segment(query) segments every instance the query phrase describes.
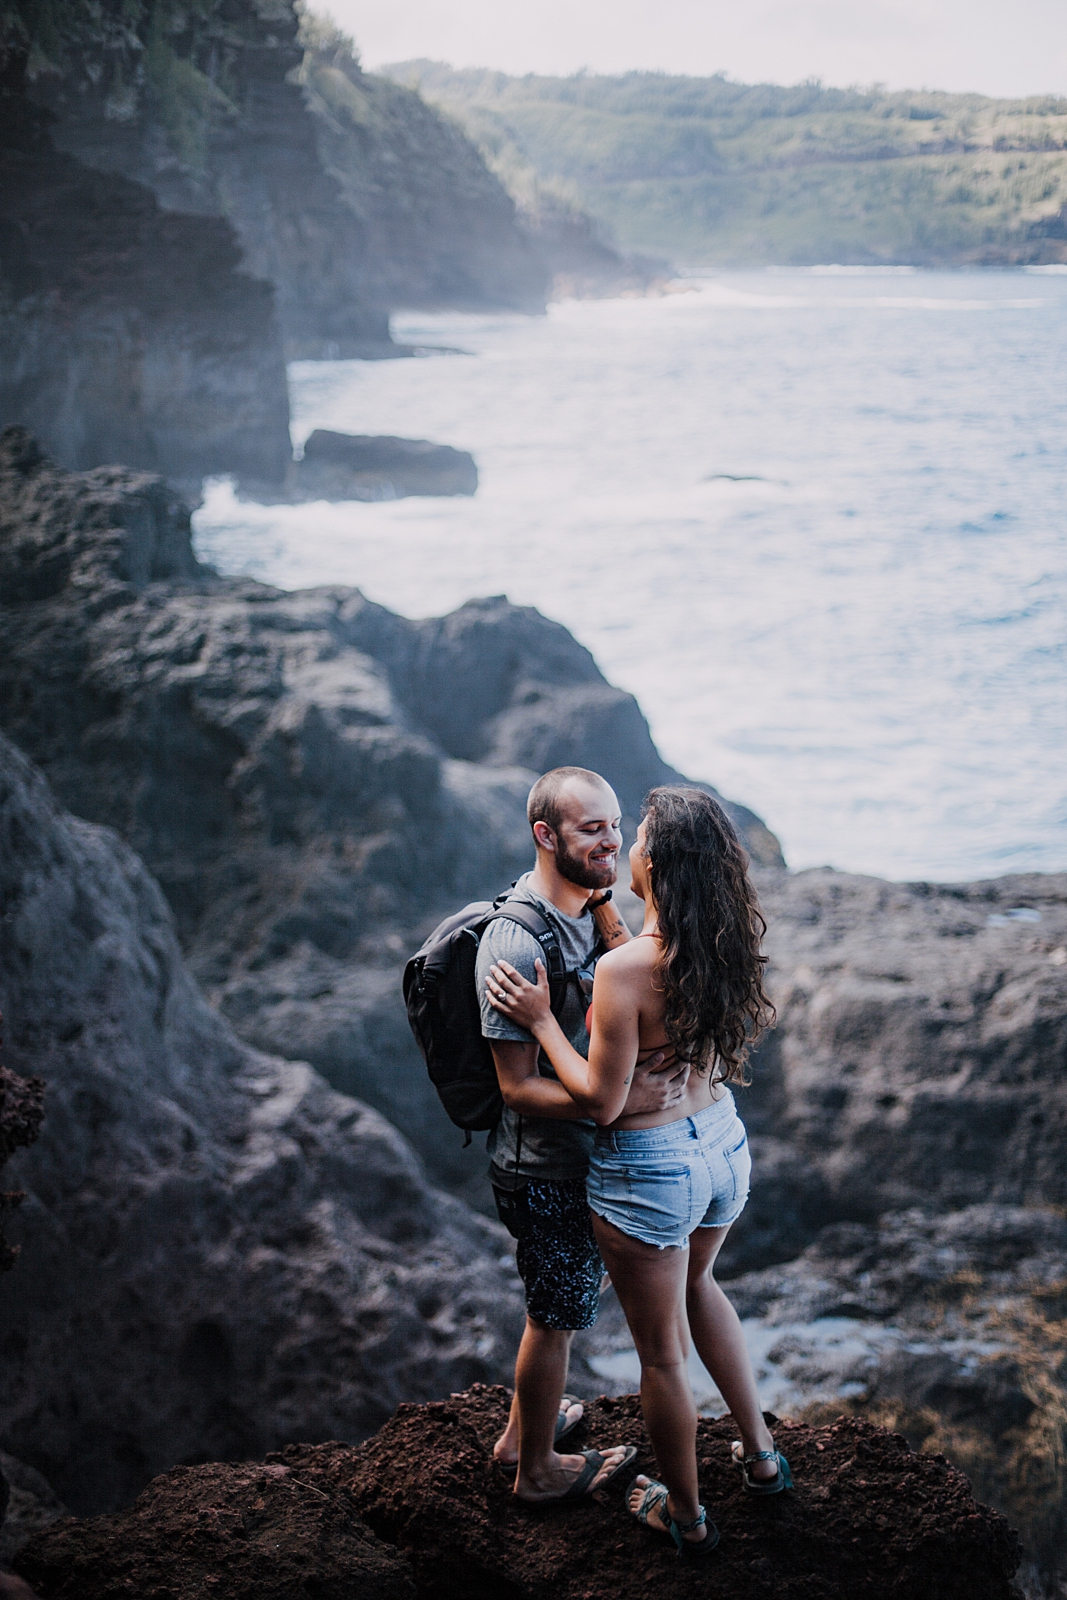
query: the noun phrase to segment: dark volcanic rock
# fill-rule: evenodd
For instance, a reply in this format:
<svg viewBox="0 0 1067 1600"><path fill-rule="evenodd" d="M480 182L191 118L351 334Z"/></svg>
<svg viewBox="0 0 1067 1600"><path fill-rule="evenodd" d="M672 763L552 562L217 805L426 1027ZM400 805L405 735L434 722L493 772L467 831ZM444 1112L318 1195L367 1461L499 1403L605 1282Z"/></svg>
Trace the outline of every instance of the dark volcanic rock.
<svg viewBox="0 0 1067 1600"><path fill-rule="evenodd" d="M136 11L73 1L46 16L26 5L34 45L31 93L53 115L55 143L90 166L147 185L169 211L225 216L236 231L247 270L273 283L288 358L396 354L389 337L389 308L418 304L486 304L542 310L547 274L516 223L514 206L464 135L408 90L364 75L342 37L308 18L306 56L290 0L205 0L193 7L169 11L165 23L150 6Z"/></svg>
<svg viewBox="0 0 1067 1600"><path fill-rule="evenodd" d="M22 436L11 435L0 453L0 725L42 765L62 799L90 820L114 826L145 859L174 907L192 964L244 1036L261 1047L313 1062L339 1087L371 1099L453 1183L481 1168L444 1117L409 1034L399 999L399 967L432 919L466 900L498 891L530 864L531 847L523 807L534 769L566 760L596 767L614 782L631 816L648 786L668 776L634 698L606 683L590 655L564 628L501 598L471 603L444 619L410 622L341 587L286 594L246 580L221 580L195 566L187 517L162 485L120 470L77 477L48 468ZM754 850L776 860L777 844L752 814L737 809Z"/></svg>
<svg viewBox="0 0 1067 1600"><path fill-rule="evenodd" d="M204 1002L183 965L168 907L140 861L110 832L63 814L26 758L0 738L0 997L12 1070L41 1073L48 1085L46 1117L38 1143L12 1160L12 1175L29 1194L12 1227L24 1249L0 1309L0 1341L5 1361L0 1433L12 1453L38 1468L73 1509L93 1512L126 1503L152 1475L177 1462L254 1455L297 1438L360 1438L406 1398L429 1397L508 1370L521 1322L521 1302L503 1230L427 1186L419 1162L400 1135L367 1106L334 1093L309 1066L262 1055L243 1044Z"/></svg>
<svg viewBox="0 0 1067 1600"><path fill-rule="evenodd" d="M777 1435L795 1470L797 1489L773 1501L751 1501L729 1461L730 1418L699 1424L700 1487L723 1538L707 1569L679 1563L670 1542L643 1529L626 1512L620 1483L580 1506L535 1513L517 1503L490 1453L508 1406L507 1390L477 1388L430 1407L403 1406L380 1433L357 1450L337 1444L291 1446L262 1465L178 1469L155 1481L130 1512L85 1523L63 1522L33 1540L16 1563L47 1600L109 1600L133 1585L139 1593L193 1600L214 1577L219 1593L251 1595L250 1578L261 1573L262 1595L288 1594L264 1563L273 1538L280 1574L322 1596L417 1594L421 1600L458 1600L462 1595L511 1600L583 1600L600 1592L629 1600L703 1592L709 1585L740 1600L762 1600L768 1592L798 1600L1016 1600L1011 1578L1018 1561L1017 1541L1004 1519L974 1501L964 1476L939 1457L915 1454L899 1435L847 1417L822 1428L778 1422ZM582 1438L595 1447L630 1441L639 1447L636 1469L654 1471L635 1396L589 1405ZM377 1561L377 1590L362 1586L369 1561ZM391 1546L369 1542L364 1522Z"/></svg>
<svg viewBox="0 0 1067 1600"><path fill-rule="evenodd" d="M68 1513L42 1474L0 1450L0 1569L8 1567L13 1557L30 1538ZM5 1485L7 1496L6 1509L2 1504Z"/></svg>
<svg viewBox="0 0 1067 1600"><path fill-rule="evenodd" d="M93 171L51 148L37 116L18 98L0 96L0 423L25 423L68 467L85 468L113 460L197 482L208 472L234 472L278 482L290 458L286 373L270 285L239 271L239 252L233 230L222 218L182 216L162 211L151 191L122 177Z"/></svg>
<svg viewBox="0 0 1067 1600"><path fill-rule="evenodd" d="M316 429L305 442L303 458L294 465L292 476L295 493L303 499L378 499L422 495L447 496L475 494L478 483L477 469L470 453L427 441L383 436L357 436Z"/></svg>
<svg viewBox="0 0 1067 1600"><path fill-rule="evenodd" d="M877 1225L839 1224L827 1228L798 1260L732 1281L729 1293L742 1316L759 1318L770 1338L760 1335L767 1385L787 1388L811 1418L848 1410L895 1428L926 1451L941 1451L967 1472L979 1496L998 1508L1020 1529L1028 1556L1048 1581L1067 1577L1067 1220L1061 1210L980 1205L944 1216L915 1209L884 1216Z"/></svg>
<svg viewBox="0 0 1067 1600"><path fill-rule="evenodd" d="M753 1058L753 1087L741 1096L742 1113L757 1139L753 1200L730 1243L732 1270L791 1257L831 1220L866 1221L917 1202L950 1210L989 1200L1008 1205L1067 1205L1067 1090L1062 1068L1067 1051L1067 874L1017 876L965 885L895 884L823 870L761 878L761 897L769 924L770 981L780 1020Z"/></svg>
<svg viewBox="0 0 1067 1600"><path fill-rule="evenodd" d="M35 1077L26 1078L8 1070L0 1061L0 1171L4 1167L16 1150L30 1146L38 1136L43 1113L43 1081ZM8 1217L26 1198L21 1190L0 1191L0 1272L10 1270L18 1256L18 1249L8 1244L5 1233Z"/></svg>
<svg viewBox="0 0 1067 1600"><path fill-rule="evenodd" d="M284 1464L243 1464L178 1467L154 1480L129 1510L83 1522L70 1520L48 1531L19 1556L18 1566L43 1600L105 1600L131 1592L141 1600L168 1595L174 1600L198 1600L213 1593L230 1600L293 1600L296 1595L314 1595L317 1600L415 1600L416 1592L406 1558L378 1539L360 1520L350 1495L332 1485L329 1495Z"/></svg>

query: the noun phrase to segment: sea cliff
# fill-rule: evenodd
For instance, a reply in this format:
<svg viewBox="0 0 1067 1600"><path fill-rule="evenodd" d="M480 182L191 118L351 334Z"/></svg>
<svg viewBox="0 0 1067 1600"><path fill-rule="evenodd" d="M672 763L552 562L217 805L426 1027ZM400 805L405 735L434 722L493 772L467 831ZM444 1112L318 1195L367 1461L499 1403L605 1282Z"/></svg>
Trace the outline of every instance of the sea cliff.
<svg viewBox="0 0 1067 1600"><path fill-rule="evenodd" d="M271 286L242 270L237 240L225 219L164 212L148 188L117 175L99 173L53 147L45 117L18 93L0 91L0 418L30 424L58 457L77 468L117 459L197 486L205 473L230 471L277 482L290 456L286 375Z"/></svg>
<svg viewBox="0 0 1067 1600"><path fill-rule="evenodd" d="M568 760L606 772L632 821L649 784L670 779L634 699L607 683L587 652L559 625L497 596L415 623L338 586L289 594L201 567L191 547L188 511L161 478L117 468L67 473L16 428L0 447L0 726L4 731L4 935L0 985L12 1069L49 1082L41 1139L10 1164L30 1199L11 1225L24 1292L4 1309L11 1367L0 1440L81 1512L125 1505L153 1474L183 1460L257 1455L295 1442L363 1438L403 1399L431 1399L472 1382L505 1380L522 1310L505 1235L485 1216L484 1159L444 1119L407 1031L397 988L402 961L441 912L499 889L529 863L523 797L535 771ZM791 875L760 819L727 801L749 845L765 910L778 1027L758 1051L741 1107L752 1132L759 1181L722 1262L742 1310L769 1332L770 1366L790 1377L798 1405L831 1406L953 1454L1024 1531L1036 1596L1062 1567L1065 1426L1062 1053L1067 1045L1067 881L1051 875L960 885L898 885L827 871ZM588 1396L612 1387L626 1340L609 1300L597 1331L579 1341L573 1381ZM827 1361L823 1334L846 1320L856 1331L852 1355Z"/></svg>
<svg viewBox="0 0 1067 1600"><path fill-rule="evenodd" d="M123 175L152 190L166 210L226 217L235 230L246 271L273 284L287 358L388 353L388 312L399 305L467 303L535 310L544 306L544 270L516 223L514 206L467 138L412 92L363 74L349 40L310 18L301 21L289 0L211 0L197 7L71 5L48 36L36 11L26 9L33 46L25 87L32 101L50 113L55 144L95 169Z"/></svg>
<svg viewBox="0 0 1067 1600"><path fill-rule="evenodd" d="M17 0L0 19L0 422L28 425L63 464L82 469L114 461L166 473L194 496L206 474L227 473L260 485L279 485L291 464L286 359L405 354L389 338L389 314L399 306L452 306L543 311L549 272L504 189L460 130L405 87L362 73L354 48L333 29L298 15L288 0L214 0L196 7L75 2L52 8Z"/></svg>

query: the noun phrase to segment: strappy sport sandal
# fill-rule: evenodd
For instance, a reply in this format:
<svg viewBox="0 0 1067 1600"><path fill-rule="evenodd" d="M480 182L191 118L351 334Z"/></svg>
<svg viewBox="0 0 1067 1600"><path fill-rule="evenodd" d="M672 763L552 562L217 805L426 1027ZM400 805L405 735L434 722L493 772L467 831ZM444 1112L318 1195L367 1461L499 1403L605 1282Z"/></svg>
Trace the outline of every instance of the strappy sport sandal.
<svg viewBox="0 0 1067 1600"><path fill-rule="evenodd" d="M764 1496L777 1494L794 1486L788 1462L779 1450L753 1452L745 1455L742 1441L733 1441L731 1448L731 1459L741 1470L745 1490L751 1494ZM777 1465L776 1476L766 1479L753 1479L748 1472L749 1465L760 1461L775 1461Z"/></svg>
<svg viewBox="0 0 1067 1600"><path fill-rule="evenodd" d="M701 1559L709 1554L719 1543L719 1533L714 1524L708 1521L705 1506L698 1507L698 1516L688 1523L677 1523L670 1515L667 1504L669 1492L664 1484L651 1479L642 1493L642 1498L636 1510L631 1512L644 1526L651 1526L648 1521L649 1513L658 1509L667 1523L667 1530L676 1546L679 1557L683 1559ZM704 1540L697 1542L687 1540L684 1535L702 1526L706 1526L707 1531ZM652 1526L652 1532L664 1531ZM630 1492L637 1486L635 1479Z"/></svg>

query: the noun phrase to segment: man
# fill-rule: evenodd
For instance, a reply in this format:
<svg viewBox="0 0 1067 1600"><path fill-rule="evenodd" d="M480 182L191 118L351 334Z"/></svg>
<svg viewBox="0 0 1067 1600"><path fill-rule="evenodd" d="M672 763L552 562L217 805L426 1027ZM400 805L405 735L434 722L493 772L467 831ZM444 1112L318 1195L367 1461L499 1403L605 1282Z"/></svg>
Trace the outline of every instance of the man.
<svg viewBox="0 0 1067 1600"><path fill-rule="evenodd" d="M582 1406L564 1397L572 1334L596 1320L603 1268L589 1219L584 1182L596 1126L584 1120L530 1034L497 1012L489 1000L486 985L490 966L504 959L535 983L535 962L544 955L534 936L513 922L492 922L481 941L476 968L483 1034L490 1041L504 1105L502 1118L489 1137L490 1173L500 1214L517 1239L517 1266L526 1291L527 1318L516 1365L515 1392L507 1428L495 1445L494 1456L503 1465L517 1464L515 1493L527 1502L540 1503L593 1492L625 1463L623 1447L603 1453L603 1462L556 1452L555 1442L581 1420ZM536 851L536 867L520 879L510 898L530 901L555 927L570 980L560 1020L564 1032L581 1055L588 1055L589 1039L585 1023L596 953L631 936L616 914L603 908L616 875L622 841L620 807L612 789L598 774L578 767L561 767L542 776L530 792L527 809ZM658 1055L637 1070L626 1112L660 1111L682 1097L688 1072Z"/></svg>

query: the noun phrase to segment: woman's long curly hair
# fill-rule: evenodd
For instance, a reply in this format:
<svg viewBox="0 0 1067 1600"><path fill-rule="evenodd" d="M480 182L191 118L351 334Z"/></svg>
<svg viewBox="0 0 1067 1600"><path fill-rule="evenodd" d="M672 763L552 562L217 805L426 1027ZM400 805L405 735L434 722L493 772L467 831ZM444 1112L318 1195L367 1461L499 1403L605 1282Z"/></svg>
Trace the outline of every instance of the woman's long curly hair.
<svg viewBox="0 0 1067 1600"><path fill-rule="evenodd" d="M692 1062L696 1070L714 1069L714 1081L746 1083L745 1057L762 1032L775 1023L775 1011L762 985L766 960L760 945L767 928L748 871L748 858L725 811L709 794L695 788L666 786L653 789L646 799L644 854L657 911L662 953L657 982L666 999L665 1029L680 1058Z"/></svg>

